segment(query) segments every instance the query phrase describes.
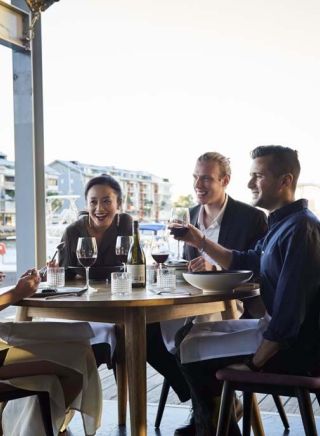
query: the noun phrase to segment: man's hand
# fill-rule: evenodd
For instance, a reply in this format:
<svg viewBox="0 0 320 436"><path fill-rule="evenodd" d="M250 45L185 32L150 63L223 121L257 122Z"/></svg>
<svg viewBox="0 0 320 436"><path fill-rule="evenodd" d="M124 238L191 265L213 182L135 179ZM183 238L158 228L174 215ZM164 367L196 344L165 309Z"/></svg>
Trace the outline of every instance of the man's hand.
<svg viewBox="0 0 320 436"><path fill-rule="evenodd" d="M240 364L235 364L229 365L225 368L231 369L243 371L249 371L253 372L252 371L246 364L242 363Z"/></svg>
<svg viewBox="0 0 320 436"><path fill-rule="evenodd" d="M34 294L36 291L40 282L40 276L37 270L35 269L31 269L24 273L18 281L16 285L12 290L12 292L15 296L17 300L18 301L24 298L26 298Z"/></svg>
<svg viewBox="0 0 320 436"><path fill-rule="evenodd" d="M202 256L200 256L196 258L191 260L188 264L188 270L193 272L208 271L214 271L216 270L216 266L211 264L205 260Z"/></svg>
<svg viewBox="0 0 320 436"><path fill-rule="evenodd" d="M203 235L201 231L191 224L187 225L188 230L184 236L174 236L175 239L184 241L185 242L190 245L195 247L196 248L201 248L202 241L203 239Z"/></svg>

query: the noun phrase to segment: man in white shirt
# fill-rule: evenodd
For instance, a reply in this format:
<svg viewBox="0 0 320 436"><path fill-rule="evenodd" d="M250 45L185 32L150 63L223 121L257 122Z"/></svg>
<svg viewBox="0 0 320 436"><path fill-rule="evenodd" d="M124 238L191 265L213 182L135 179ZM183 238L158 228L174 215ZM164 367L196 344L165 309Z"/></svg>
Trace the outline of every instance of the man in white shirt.
<svg viewBox="0 0 320 436"><path fill-rule="evenodd" d="M209 152L202 155L197 159L193 175L195 193L199 204L190 209L190 222L201 229L208 239L218 242L229 248L244 250L254 247L257 240L263 236L267 228L266 217L262 211L246 204L235 200L226 194L226 189L230 181L231 171L229 159L217 152ZM164 352L162 347L163 341L159 334L159 323L149 324L148 333L148 345L147 350L148 362L164 376L169 382L173 381L173 388L178 394L181 401L185 401L190 398L186 383L177 372L177 367L173 362L169 352ZM189 260L189 269L193 271L211 270L215 262L205 255L202 251L186 245L184 249L184 258ZM177 323L171 322L161 323L162 337L174 337ZM183 427L176 429L175 435L191 435L196 434L192 417L190 423ZM170 332L170 323L171 323L174 331ZM179 394L179 387L184 395Z"/></svg>

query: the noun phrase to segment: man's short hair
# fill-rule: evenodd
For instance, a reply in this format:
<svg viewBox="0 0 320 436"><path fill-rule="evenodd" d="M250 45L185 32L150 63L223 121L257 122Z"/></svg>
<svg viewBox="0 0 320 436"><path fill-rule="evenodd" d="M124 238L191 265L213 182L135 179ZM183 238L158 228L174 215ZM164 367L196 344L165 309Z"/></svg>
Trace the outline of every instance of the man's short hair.
<svg viewBox="0 0 320 436"><path fill-rule="evenodd" d="M291 148L278 145L268 145L266 146L259 146L251 151L251 158L254 159L260 157L268 156L272 156L272 164L270 167L270 171L277 177L286 174L291 173L293 176L293 186L295 189L300 172L300 163L298 157L298 152Z"/></svg>
<svg viewBox="0 0 320 436"><path fill-rule="evenodd" d="M231 176L231 174L230 159L217 152L207 152L198 157L197 161L200 162L214 162L218 164L220 169L220 173L221 177L227 176L225 175Z"/></svg>
<svg viewBox="0 0 320 436"><path fill-rule="evenodd" d="M87 196L89 191L93 186L98 185L103 185L108 186L115 191L115 192L117 196L117 200L119 207L122 203L122 192L121 187L119 183L116 179L111 176L106 174L101 175L93 178L88 181L85 188L85 199L87 199Z"/></svg>

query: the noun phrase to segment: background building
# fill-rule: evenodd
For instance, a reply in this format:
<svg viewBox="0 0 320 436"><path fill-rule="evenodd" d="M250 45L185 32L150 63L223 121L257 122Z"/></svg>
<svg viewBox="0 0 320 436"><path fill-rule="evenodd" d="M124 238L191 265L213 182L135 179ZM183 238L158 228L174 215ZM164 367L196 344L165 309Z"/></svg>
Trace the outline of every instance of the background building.
<svg viewBox="0 0 320 436"><path fill-rule="evenodd" d="M16 218L15 197L15 162L7 160L7 155L0 152L0 236L11 236L15 235ZM45 169L45 183L47 195L51 195L58 194L58 183L59 175L53 168L47 167Z"/></svg>
<svg viewBox="0 0 320 436"><path fill-rule="evenodd" d="M86 208L83 194L85 185L90 178L103 174L108 174L114 177L120 183L123 193L123 211L129 213L140 220L151 220L160 221L168 219L171 207L171 185L168 179L159 177L144 171L137 171L122 169L111 166L101 166L86 164L75 161L56 160L48 166L59 173L58 186L58 190L61 195L80 195L76 202L79 210Z"/></svg>

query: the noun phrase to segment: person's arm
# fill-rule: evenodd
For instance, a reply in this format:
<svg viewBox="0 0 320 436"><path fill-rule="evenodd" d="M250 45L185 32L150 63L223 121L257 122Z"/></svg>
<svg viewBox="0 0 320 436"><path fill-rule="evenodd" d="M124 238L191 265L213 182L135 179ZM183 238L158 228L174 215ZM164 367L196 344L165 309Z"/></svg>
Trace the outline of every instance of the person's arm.
<svg viewBox="0 0 320 436"><path fill-rule="evenodd" d="M268 360L272 357L279 351L281 347L279 343L265 339L263 339L262 343L261 343L253 357L252 360L253 365L259 369L260 368L264 366Z"/></svg>
<svg viewBox="0 0 320 436"><path fill-rule="evenodd" d="M263 339L262 343L261 343L253 357L248 359L244 363L238 364L233 364L228 366L228 368L238 370L248 371L249 370L254 371L258 371L279 351L281 347L279 343L265 339Z"/></svg>
<svg viewBox="0 0 320 436"><path fill-rule="evenodd" d="M227 270L231 264L232 260L232 250L227 249L220 245L209 240L205 237L201 231L191 224L188 224L188 232L182 237L175 237L175 239L179 239L201 251L206 253L220 265Z"/></svg>
<svg viewBox="0 0 320 436"><path fill-rule="evenodd" d="M0 295L0 310L4 309L10 305L15 303L34 294L35 293L40 282L40 277L38 272L34 269L29 270L24 274L21 277L18 281L15 287L4 293Z"/></svg>
<svg viewBox="0 0 320 436"><path fill-rule="evenodd" d="M188 270L193 272L206 271L214 271L217 269L216 266L211 264L207 261L201 256L199 256L189 261L188 266Z"/></svg>

